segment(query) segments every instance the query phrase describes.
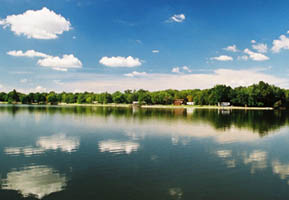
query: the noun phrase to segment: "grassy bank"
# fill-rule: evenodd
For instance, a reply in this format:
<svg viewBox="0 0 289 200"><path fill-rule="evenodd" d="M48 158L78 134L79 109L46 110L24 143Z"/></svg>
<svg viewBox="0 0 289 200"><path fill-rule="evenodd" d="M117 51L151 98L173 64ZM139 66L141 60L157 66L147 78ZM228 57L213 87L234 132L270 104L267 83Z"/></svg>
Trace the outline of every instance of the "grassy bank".
<svg viewBox="0 0 289 200"><path fill-rule="evenodd" d="M271 107L250 107L232 106L225 107L217 106L201 106L197 105L193 106L185 105L178 106L172 105L144 105L141 107L146 108L171 108L175 109L177 108L181 108L188 109L186 108L203 109L223 109L230 110L234 109L239 110L273 110L273 108Z"/></svg>
<svg viewBox="0 0 289 200"><path fill-rule="evenodd" d="M60 106L84 106L99 107L132 107L132 104L116 104L112 103L108 104L69 104L61 103L57 105Z"/></svg>

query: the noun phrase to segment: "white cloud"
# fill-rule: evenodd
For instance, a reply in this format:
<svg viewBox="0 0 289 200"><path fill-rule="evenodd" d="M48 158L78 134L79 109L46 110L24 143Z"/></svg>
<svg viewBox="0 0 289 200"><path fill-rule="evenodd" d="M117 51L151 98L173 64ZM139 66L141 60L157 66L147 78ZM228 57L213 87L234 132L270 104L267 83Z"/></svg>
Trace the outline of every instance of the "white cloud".
<svg viewBox="0 0 289 200"><path fill-rule="evenodd" d="M180 73L180 68L178 67L174 67L173 69L172 67L172 72L175 73Z"/></svg>
<svg viewBox="0 0 289 200"><path fill-rule="evenodd" d="M221 56L209 58L212 60L223 61L233 61L233 58L230 56L225 55L221 55Z"/></svg>
<svg viewBox="0 0 289 200"><path fill-rule="evenodd" d="M169 22L175 22L179 23L183 22L186 18L187 17L183 14L176 14L171 17L170 18L168 21Z"/></svg>
<svg viewBox="0 0 289 200"><path fill-rule="evenodd" d="M159 50L152 50L152 53L159 53Z"/></svg>
<svg viewBox="0 0 289 200"><path fill-rule="evenodd" d="M185 66L184 66L182 68L183 70L188 72L192 72L191 68L190 70L189 67Z"/></svg>
<svg viewBox="0 0 289 200"><path fill-rule="evenodd" d="M124 75L124 76L131 77L148 76L146 75L149 75L145 72L141 72L133 71L133 72L125 74Z"/></svg>
<svg viewBox="0 0 289 200"><path fill-rule="evenodd" d="M66 54L61 57L48 55L43 53L32 50L29 50L25 52L21 51L22 50L18 51L13 50L6 53L11 56L22 57L28 57L32 58L36 57L40 57L41 59L38 60L37 64L44 67L49 67L53 69L54 70L63 71L67 71L68 69L75 68L80 68L83 66L82 65L81 61L72 54L68 55L66 55Z"/></svg>
<svg viewBox="0 0 289 200"><path fill-rule="evenodd" d="M279 40L273 40L273 44L272 51L275 53L281 52L279 51L283 49L288 50L289 48L289 38L284 35L281 35L279 38Z"/></svg>
<svg viewBox="0 0 289 200"><path fill-rule="evenodd" d="M5 28L9 27L16 35L23 35L28 38L41 39L55 39L65 31L71 30L71 26L70 22L60 15L55 13L55 12L50 10L44 7L40 10L28 10L22 14L16 15L11 15L0 21L0 26L1 24Z"/></svg>
<svg viewBox="0 0 289 200"><path fill-rule="evenodd" d="M139 59L140 58L133 58L132 56L128 56L127 58L119 56L115 57L102 57L99 62L99 63L108 67L135 67L143 65Z"/></svg>
<svg viewBox="0 0 289 200"><path fill-rule="evenodd" d="M41 57L45 58L50 56L49 55L39 52L32 50L28 50L25 52L24 52L20 50L19 51L13 50L14 51L10 51L6 53L11 56L22 57L31 57L29 58L37 57Z"/></svg>
<svg viewBox="0 0 289 200"><path fill-rule="evenodd" d="M46 92L51 90L53 89L48 89L42 86L38 85L38 86L32 88L26 89L18 89L17 91L21 92L22 93L37 93L37 92L41 93ZM29 81L28 79L28 83L31 83L30 79Z"/></svg>
<svg viewBox="0 0 289 200"><path fill-rule="evenodd" d="M248 48L244 50L244 53L248 54L250 58L251 59L255 61L262 61L269 60L269 56L268 58L266 55L259 53L254 52L250 50Z"/></svg>
<svg viewBox="0 0 289 200"><path fill-rule="evenodd" d="M246 55L242 55L244 56L238 56L238 60L242 60L246 61L250 58Z"/></svg>
<svg viewBox="0 0 289 200"><path fill-rule="evenodd" d="M41 59L37 62L40 66L53 68L51 69L61 71L66 71L73 68L75 69L77 68L81 68L82 66L82 65L81 61L72 54L68 55L64 55L61 57L55 56L57 57L52 57L52 56Z"/></svg>
<svg viewBox="0 0 289 200"><path fill-rule="evenodd" d="M260 43L258 44L254 44L253 43L252 48L256 50L260 53L266 53L268 49L267 44Z"/></svg>
<svg viewBox="0 0 289 200"><path fill-rule="evenodd" d="M237 52L238 51L236 45L231 45L233 46L229 46L225 48L224 49L224 50L233 52Z"/></svg>
<svg viewBox="0 0 289 200"><path fill-rule="evenodd" d="M47 90L47 89L41 86L37 86L34 90L36 92L46 92Z"/></svg>
<svg viewBox="0 0 289 200"><path fill-rule="evenodd" d="M251 40L251 43L254 44L257 42L255 40Z"/></svg>
<svg viewBox="0 0 289 200"><path fill-rule="evenodd" d="M102 78L98 76L88 76L82 77L82 81L73 82L71 81L66 81L62 87L63 90L68 91L74 91L76 87L80 91L93 91L97 92L102 91L107 91L111 92L118 91L122 91L125 89L144 89L154 91L158 90L173 89L194 89L198 88L201 89L210 88L218 84L223 84L228 85L232 87L243 86L247 86L262 81L282 87L289 88L289 80L287 79L264 73L264 70L262 71L259 69L236 70L228 69L218 69L210 73L186 74L149 74L141 79L130 79L113 76Z"/></svg>
<svg viewBox="0 0 289 200"><path fill-rule="evenodd" d="M184 71L191 72L193 71L189 68L190 67L184 66L180 67L176 67L172 68L172 71L170 72L177 73L181 73L181 71L182 69L184 73Z"/></svg>

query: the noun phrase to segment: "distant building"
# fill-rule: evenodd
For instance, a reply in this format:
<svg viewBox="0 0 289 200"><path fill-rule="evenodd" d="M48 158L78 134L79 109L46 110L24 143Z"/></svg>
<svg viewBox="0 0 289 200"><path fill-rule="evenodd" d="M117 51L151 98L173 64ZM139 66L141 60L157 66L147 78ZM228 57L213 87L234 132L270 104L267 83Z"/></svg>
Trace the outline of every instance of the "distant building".
<svg viewBox="0 0 289 200"><path fill-rule="evenodd" d="M218 106L225 107L231 106L230 102L220 102L219 101Z"/></svg>
<svg viewBox="0 0 289 200"><path fill-rule="evenodd" d="M195 102L187 102L187 105L195 105Z"/></svg>
<svg viewBox="0 0 289 200"><path fill-rule="evenodd" d="M184 99L178 99L174 100L174 105L183 105L184 103Z"/></svg>
<svg viewBox="0 0 289 200"><path fill-rule="evenodd" d="M141 102L137 101L133 101L132 104L134 106L140 106L146 104L146 102L144 101Z"/></svg>

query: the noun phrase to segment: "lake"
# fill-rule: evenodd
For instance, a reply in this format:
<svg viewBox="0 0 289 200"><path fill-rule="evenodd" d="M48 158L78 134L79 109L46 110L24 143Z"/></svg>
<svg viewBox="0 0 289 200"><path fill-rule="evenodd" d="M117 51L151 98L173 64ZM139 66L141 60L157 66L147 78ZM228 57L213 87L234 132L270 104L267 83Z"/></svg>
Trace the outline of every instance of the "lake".
<svg viewBox="0 0 289 200"><path fill-rule="evenodd" d="M220 199L224 200L253 199L289 199L289 114L284 111L266 111L183 109L145 109L90 107L9 106L1 105L0 110L0 200L16 199L91 200L97 199L106 200L179 200L183 199L192 200L203 200Z"/></svg>

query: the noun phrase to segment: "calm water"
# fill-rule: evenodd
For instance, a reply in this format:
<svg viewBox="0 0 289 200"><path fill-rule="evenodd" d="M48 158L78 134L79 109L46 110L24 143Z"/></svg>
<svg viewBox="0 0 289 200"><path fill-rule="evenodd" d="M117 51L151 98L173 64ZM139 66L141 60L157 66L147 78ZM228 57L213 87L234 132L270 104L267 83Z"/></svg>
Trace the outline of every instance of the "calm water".
<svg viewBox="0 0 289 200"><path fill-rule="evenodd" d="M202 199L206 200L217 199L227 200L248 199L289 199L289 113L277 111L233 111L201 110L158 110L81 107L56 107L0 106L0 199L7 200L11 199L96 200L159 200Z"/></svg>

